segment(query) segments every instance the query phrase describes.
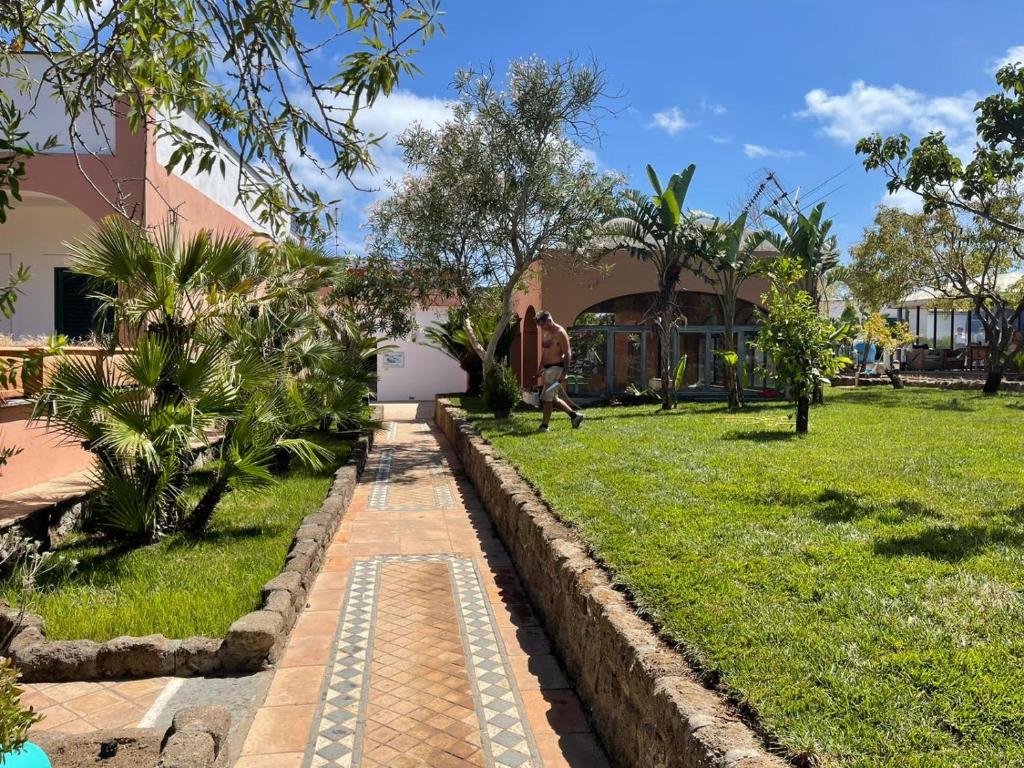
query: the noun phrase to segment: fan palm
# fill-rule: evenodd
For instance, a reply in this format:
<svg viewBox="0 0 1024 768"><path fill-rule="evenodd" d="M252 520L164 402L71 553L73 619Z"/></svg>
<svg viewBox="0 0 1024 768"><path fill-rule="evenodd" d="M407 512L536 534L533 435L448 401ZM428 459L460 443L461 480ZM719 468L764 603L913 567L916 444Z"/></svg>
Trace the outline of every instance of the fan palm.
<svg viewBox="0 0 1024 768"><path fill-rule="evenodd" d="M204 231L184 240L173 226L150 235L129 221L109 219L73 248L72 270L91 277L101 311L112 310L118 338L135 340L133 346L115 357L115 364L98 369L75 359L63 359L35 405L35 415L57 425L68 437L79 440L97 457L97 490L90 508L97 526L148 542L181 525L204 528L216 503L228 486L266 482L272 452L279 447L315 462L316 452L310 443L293 439L294 419L282 355L273 352L273 344L251 345L230 333L232 321L259 304L260 272L268 255L246 237L216 236ZM182 507L182 495L196 459L218 433L222 438L213 484L190 515Z"/></svg>
<svg viewBox="0 0 1024 768"><path fill-rule="evenodd" d="M662 408L671 409L673 402L671 367L672 337L678 321L677 288L683 269L690 265L695 255L698 228L697 217L691 212L684 209L685 197L697 166L690 164L682 173L672 175L667 186L663 187L654 169L648 164L647 171L654 193L650 195L634 190L625 191L623 203L616 216L604 225L604 232L615 240L618 246L629 248L631 255L654 266L657 274L658 288L651 312L659 335Z"/></svg>
<svg viewBox="0 0 1024 768"><path fill-rule="evenodd" d="M449 311L448 316L444 321L432 323L424 329L424 336L428 339L429 345L441 351L459 363L461 368L467 373L467 394L475 395L480 393L483 382L483 361L475 349L466 330L465 311L453 309ZM495 360L506 361L509 356L512 344L518 332L519 320L514 316L503 332L495 347ZM488 348L497 323L497 317L490 315L483 315L472 320L472 325L482 346Z"/></svg>

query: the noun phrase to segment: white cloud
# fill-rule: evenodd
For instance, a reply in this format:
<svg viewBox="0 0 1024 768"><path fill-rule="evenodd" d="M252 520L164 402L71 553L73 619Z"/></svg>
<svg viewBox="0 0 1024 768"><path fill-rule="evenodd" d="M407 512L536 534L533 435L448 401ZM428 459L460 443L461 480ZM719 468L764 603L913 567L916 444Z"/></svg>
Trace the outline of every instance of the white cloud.
<svg viewBox="0 0 1024 768"><path fill-rule="evenodd" d="M715 115L724 115L727 111L725 106L719 103L708 102L706 98L702 97L700 104L701 111L710 112Z"/></svg>
<svg viewBox="0 0 1024 768"><path fill-rule="evenodd" d="M730 143L733 139L729 136L715 135L709 135L709 139L716 144L726 144Z"/></svg>
<svg viewBox="0 0 1024 768"><path fill-rule="evenodd" d="M291 171L301 183L318 191L325 200L336 199L341 201L339 212L344 220L341 236L345 248L359 250L360 230L373 203L388 194L387 180L401 178L408 170L396 140L399 134L416 122L432 128L444 123L451 115L452 104L442 99L420 96L408 91L399 90L386 97L380 97L373 106L359 110L356 116L356 124L364 132L374 135L386 134L379 144L371 148L371 155L376 168L373 172L361 167L353 175L352 179L336 178L329 172L324 174L317 166L317 160L323 165L322 154L318 154L315 146L308 146L306 156L300 155L294 145L288 147ZM340 100L334 104L338 118L347 105ZM305 106L312 108L307 95ZM297 100L303 102L303 97L297 95Z"/></svg>
<svg viewBox="0 0 1024 768"><path fill-rule="evenodd" d="M1019 46L1014 46L1009 48L1004 56L994 61L989 71L993 73L999 69L1009 64L1017 64L1024 63L1024 45Z"/></svg>
<svg viewBox="0 0 1024 768"><path fill-rule="evenodd" d="M796 113L798 117L815 119L821 123L823 133L839 143L853 146L860 138L875 132L887 133L904 130L919 135L934 131L943 131L954 149L970 144L974 134L974 105L978 100L977 94L969 92L956 96L929 96L903 86L882 87L869 85L862 81L854 81L846 94L831 94L823 89L810 90L805 96L806 109Z"/></svg>
<svg viewBox="0 0 1024 768"><path fill-rule="evenodd" d="M749 158L766 158L789 159L805 156L805 152L801 150L779 149L769 148L761 145L746 143L744 146L744 154Z"/></svg>
<svg viewBox="0 0 1024 768"><path fill-rule="evenodd" d="M662 130L673 136L693 125L686 118L683 112L678 107L674 106L666 110L654 114L652 126L656 127Z"/></svg>
<svg viewBox="0 0 1024 768"><path fill-rule="evenodd" d="M909 213L920 213L923 209L921 197L918 195L906 189L901 189L895 193L890 193L886 192L882 197L880 204L888 207L897 208Z"/></svg>

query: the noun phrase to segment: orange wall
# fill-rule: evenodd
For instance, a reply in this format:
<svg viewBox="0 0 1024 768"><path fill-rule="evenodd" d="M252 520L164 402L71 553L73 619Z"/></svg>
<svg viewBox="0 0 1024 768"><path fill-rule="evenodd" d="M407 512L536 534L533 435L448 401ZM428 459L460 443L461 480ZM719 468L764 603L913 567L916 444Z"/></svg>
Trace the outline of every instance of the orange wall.
<svg viewBox="0 0 1024 768"><path fill-rule="evenodd" d="M183 237L188 237L202 230L211 230L220 234L228 233L242 235L251 233L253 228L193 186L174 174L170 174L157 162L155 142L155 136L151 131L146 156L145 222L146 227L160 227L170 220L173 211L177 211L179 227Z"/></svg>
<svg viewBox="0 0 1024 768"><path fill-rule="evenodd" d="M25 488L87 469L92 465L92 456L77 443L65 441L56 433L47 429L44 423L29 424L31 406L26 404L0 407L0 444L6 447L17 447L22 449L21 453L9 459L7 464L0 472L0 497Z"/></svg>
<svg viewBox="0 0 1024 768"><path fill-rule="evenodd" d="M116 120L115 154L97 156L81 155L82 171L78 168L74 154L44 153L32 158L27 167L27 172L21 186L24 191L44 193L64 200L78 208L95 222L115 212L107 200L117 201L119 191L114 179L122 179L120 190L123 205L136 221L143 221L145 201L143 173L146 161L147 143L145 135L132 133L125 118L119 116Z"/></svg>
<svg viewBox="0 0 1024 768"><path fill-rule="evenodd" d="M658 287L656 270L650 263L637 260L626 251L616 251L603 259L598 267L579 267L566 257L547 257L544 261L543 294L544 308L551 312L558 323L569 327L578 315L595 304L614 297L656 291ZM760 296L767 291L767 282L760 278L749 280L740 287L739 298L760 306ZM685 269L678 285L680 291L713 293L711 286Z"/></svg>

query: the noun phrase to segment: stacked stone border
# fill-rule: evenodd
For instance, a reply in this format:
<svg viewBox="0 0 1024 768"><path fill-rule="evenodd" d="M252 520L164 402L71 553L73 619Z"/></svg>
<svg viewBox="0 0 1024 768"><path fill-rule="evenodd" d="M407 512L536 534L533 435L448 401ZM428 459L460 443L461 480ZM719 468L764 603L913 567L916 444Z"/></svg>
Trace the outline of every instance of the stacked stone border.
<svg viewBox="0 0 1024 768"><path fill-rule="evenodd" d="M305 517L293 538L282 572L263 586L261 607L234 621L223 638L194 637L173 640L158 634L141 637L123 636L100 643L89 640L47 640L43 617L26 613L8 651L25 682L53 682L174 676L183 677L258 671L273 664L280 656L295 620L305 606L307 594L324 561L326 551L346 512L374 439L371 431L354 440L348 461L336 473L332 486L318 511ZM0 636L5 636L17 621L18 611L0 606Z"/></svg>
<svg viewBox="0 0 1024 768"><path fill-rule="evenodd" d="M941 378L937 377L918 377L904 373L900 376L907 388L923 388L949 390L982 390L985 383L984 378L975 378L953 375ZM893 387L888 377L861 377L857 383L854 376L844 376L832 377L832 385L838 387L867 387L876 386ZM1024 381L1006 380L1005 377L1000 386L1000 391L1007 392L1024 393Z"/></svg>
<svg viewBox="0 0 1024 768"><path fill-rule="evenodd" d="M449 400L438 398L434 420L450 442L479 495L509 553L563 663L586 707L613 763L630 768L781 768L790 764L767 751L758 735L732 710L723 696L703 686L683 656L669 646L650 623L639 616L624 594L615 589L608 573L589 553L574 532L556 518L534 490L510 464L496 456L493 449Z"/></svg>

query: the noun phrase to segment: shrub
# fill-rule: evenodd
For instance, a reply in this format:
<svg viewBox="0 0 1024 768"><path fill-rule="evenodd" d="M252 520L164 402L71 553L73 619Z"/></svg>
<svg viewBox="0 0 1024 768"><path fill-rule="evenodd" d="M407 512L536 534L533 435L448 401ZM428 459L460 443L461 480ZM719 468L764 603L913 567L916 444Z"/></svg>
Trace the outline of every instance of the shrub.
<svg viewBox="0 0 1024 768"><path fill-rule="evenodd" d="M495 363L485 374L483 393L484 400L490 410L499 418L508 416L514 406L519 402L521 395L520 385L515 374L506 363Z"/></svg>
<svg viewBox="0 0 1024 768"><path fill-rule="evenodd" d="M17 684L17 672L9 659L0 658L0 764L2 764L4 753L16 752L24 746L29 728L42 718L31 709L23 707L20 702L21 691Z"/></svg>

